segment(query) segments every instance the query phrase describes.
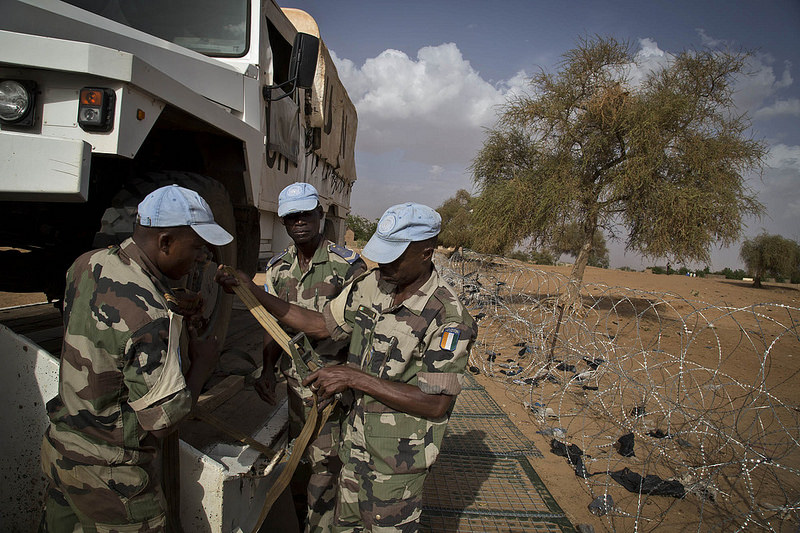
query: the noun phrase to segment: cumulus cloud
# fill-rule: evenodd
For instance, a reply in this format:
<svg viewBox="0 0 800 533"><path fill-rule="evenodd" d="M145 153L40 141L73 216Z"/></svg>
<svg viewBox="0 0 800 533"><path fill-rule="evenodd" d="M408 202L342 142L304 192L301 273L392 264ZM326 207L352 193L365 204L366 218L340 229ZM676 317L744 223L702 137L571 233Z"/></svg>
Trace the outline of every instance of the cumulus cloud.
<svg viewBox="0 0 800 533"><path fill-rule="evenodd" d="M651 72L659 70L667 66L674 57L674 56L660 49L656 41L649 38L644 38L639 40L639 48L634 57L634 64L630 65L627 74L628 78L633 86L639 86L642 82Z"/></svg>
<svg viewBox="0 0 800 533"><path fill-rule="evenodd" d="M358 150L377 153L395 149L402 150L408 159L429 164L442 165L469 162L482 142L485 128L495 124L498 103L504 102L505 94L520 82L515 79L495 87L485 80L471 66L453 42L420 48L415 59L398 50L388 49L358 67L348 60L333 56L340 76L357 109L359 116Z"/></svg>
<svg viewBox="0 0 800 533"><path fill-rule="evenodd" d="M766 119L780 117L796 117L800 116L800 99L793 99L777 100L771 105L766 106L756 110L753 114L753 118L758 119Z"/></svg>
<svg viewBox="0 0 800 533"><path fill-rule="evenodd" d="M767 161L767 166L776 169L780 169L793 170L800 175L800 146L788 146L784 144L777 144L770 149Z"/></svg>

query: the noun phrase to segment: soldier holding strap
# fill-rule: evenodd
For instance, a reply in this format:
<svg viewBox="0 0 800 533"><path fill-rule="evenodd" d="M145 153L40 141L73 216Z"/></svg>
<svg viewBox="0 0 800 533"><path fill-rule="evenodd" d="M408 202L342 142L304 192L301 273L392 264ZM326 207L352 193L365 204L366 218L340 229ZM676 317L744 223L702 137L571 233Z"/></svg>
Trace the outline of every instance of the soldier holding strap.
<svg viewBox="0 0 800 533"><path fill-rule="evenodd" d="M352 399L342 423L342 434L339 455L343 465L338 481L335 531L417 531L420 514L422 490L426 474L436 459L473 342L478 328L447 283L439 277L432 260L442 219L431 207L407 202L389 208L381 218L376 231L364 249L364 256L380 264L351 283L319 313L295 306L263 292L240 272L237 279L219 270L217 280L225 287L246 282L264 307L285 324L316 338L349 339L348 364L322 368L303 380L323 401L341 392L352 391Z"/></svg>

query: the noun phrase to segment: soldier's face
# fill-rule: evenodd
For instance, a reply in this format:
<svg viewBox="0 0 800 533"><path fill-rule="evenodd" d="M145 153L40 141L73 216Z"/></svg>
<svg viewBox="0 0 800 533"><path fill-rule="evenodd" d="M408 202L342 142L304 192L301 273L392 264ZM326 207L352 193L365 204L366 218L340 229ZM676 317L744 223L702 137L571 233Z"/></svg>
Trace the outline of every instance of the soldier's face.
<svg viewBox="0 0 800 533"><path fill-rule="evenodd" d="M288 234L295 244L304 244L313 241L319 233L320 222L322 214L320 208L315 210L289 214L282 218L282 222L286 228Z"/></svg>
<svg viewBox="0 0 800 533"><path fill-rule="evenodd" d="M410 244L400 257L393 262L379 265L382 280L396 285L401 289L407 286L426 274L430 273L430 262L432 249L423 242L415 242Z"/></svg>
<svg viewBox="0 0 800 533"><path fill-rule="evenodd" d="M166 236L160 238L161 259L158 265L163 274L172 279L177 280L189 273L196 263L204 259L206 255L205 250L206 242L189 227L173 228Z"/></svg>

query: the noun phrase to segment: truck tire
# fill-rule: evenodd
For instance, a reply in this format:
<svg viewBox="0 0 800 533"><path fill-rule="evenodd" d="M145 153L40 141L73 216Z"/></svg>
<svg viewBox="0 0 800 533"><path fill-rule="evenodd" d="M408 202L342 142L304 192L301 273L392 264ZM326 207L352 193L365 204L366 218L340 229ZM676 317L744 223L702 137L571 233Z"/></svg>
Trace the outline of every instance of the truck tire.
<svg viewBox="0 0 800 533"><path fill-rule="evenodd" d="M101 220L101 229L95 236L94 243L95 247L105 247L118 244L132 235L138 204L148 194L154 190L165 185L175 184L197 191L211 207L216 222L233 235L236 235L236 225L233 206L223 185L212 178L189 172L175 171L149 172L128 182L112 199L111 206L105 210ZM173 288L185 288L202 294L204 302L204 326L199 332L202 337L216 334L221 344L224 340L231 314L233 296L225 293L214 280L214 274L218 265L222 263L236 268L236 240L223 247L210 246L208 250L209 261L200 265L182 280L176 281Z"/></svg>

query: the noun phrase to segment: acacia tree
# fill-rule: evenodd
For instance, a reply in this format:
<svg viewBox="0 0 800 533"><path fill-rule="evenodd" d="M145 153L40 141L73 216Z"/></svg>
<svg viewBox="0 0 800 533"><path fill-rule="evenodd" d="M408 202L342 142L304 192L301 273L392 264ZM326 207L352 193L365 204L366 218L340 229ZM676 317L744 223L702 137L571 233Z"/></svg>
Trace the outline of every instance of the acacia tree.
<svg viewBox="0 0 800 533"><path fill-rule="evenodd" d="M539 73L530 80L532 91L508 101L471 165L478 192L473 217L478 245L499 254L526 240L545 245L552 242L558 229L576 223L582 232L581 245L570 277L580 282L597 232L603 230L613 238L625 236L626 248L650 257L667 257L676 262L708 261L712 243L732 244L741 236L743 216L762 214L763 208L745 182L747 173L760 172L765 150L763 143L747 137L748 119L734 112L731 80L743 70L746 54L703 51L685 52L673 58L665 68L650 73L640 84L633 84L628 74L635 61L628 45L611 38L582 39L577 47L565 54L557 74Z"/></svg>
<svg viewBox="0 0 800 533"><path fill-rule="evenodd" d="M754 276L753 287L761 288L761 279L767 275L789 277L800 268L800 245L796 242L778 235L769 235L764 233L752 239L747 239L743 242L740 252L740 256L748 271Z"/></svg>
<svg viewBox="0 0 800 533"><path fill-rule="evenodd" d="M444 201L437 211L442 216L441 230L439 236L439 243L444 246L457 248L462 246L471 247L474 235L471 220L473 199L469 192L463 189L461 189L456 192L455 196Z"/></svg>
<svg viewBox="0 0 800 533"><path fill-rule="evenodd" d="M572 223L556 229L553 235L553 241L550 247L554 255L557 257L563 254L567 254L577 258L584 244L584 235L583 228L576 223ZM609 267L609 253L606 245L606 241L601 231L595 231L593 238L592 245L587 262L588 266L607 268Z"/></svg>

